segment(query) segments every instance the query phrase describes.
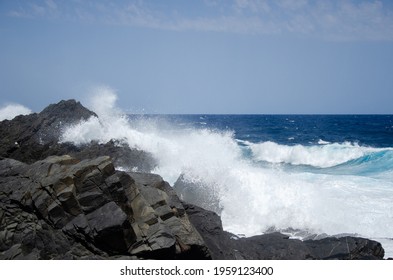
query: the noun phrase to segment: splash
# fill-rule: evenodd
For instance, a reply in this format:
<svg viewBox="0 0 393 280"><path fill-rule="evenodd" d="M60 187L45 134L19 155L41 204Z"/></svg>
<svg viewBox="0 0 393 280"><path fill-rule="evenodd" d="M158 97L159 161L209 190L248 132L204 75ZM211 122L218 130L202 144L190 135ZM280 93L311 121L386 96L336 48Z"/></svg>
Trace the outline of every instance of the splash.
<svg viewBox="0 0 393 280"><path fill-rule="evenodd" d="M32 111L26 107L22 105L18 104L9 104L0 109L0 121L7 120L11 120L15 117L19 115L27 115L32 113Z"/></svg>
<svg viewBox="0 0 393 280"><path fill-rule="evenodd" d="M98 115L64 130L62 141L69 141L79 144L88 143L92 140L106 142L112 139L119 139L127 143L131 147L141 149L151 153L156 158L158 165L155 171L172 184L181 176L184 181L192 183L195 188L201 188L204 193L211 194L218 198L216 209L222 209L221 216L225 230L238 234L253 235L260 234L272 228L283 230L290 228L306 230L315 233L337 234L342 233L356 233L368 237L393 237L393 181L385 178L359 176L355 173L337 174L333 172L317 173L306 170L289 170L273 164L262 165L255 161L265 161L270 163L285 162L293 166L301 164L326 170L352 160L364 158L367 154L377 152L372 148L349 143L334 143L309 147L280 145L273 142L267 142L256 144L238 142L231 131L217 131L205 128L197 129L190 127L178 128L161 119L130 119L116 108L116 96L111 89L98 90L97 96L93 97L92 108ZM244 156L244 149L252 149L252 158Z"/></svg>

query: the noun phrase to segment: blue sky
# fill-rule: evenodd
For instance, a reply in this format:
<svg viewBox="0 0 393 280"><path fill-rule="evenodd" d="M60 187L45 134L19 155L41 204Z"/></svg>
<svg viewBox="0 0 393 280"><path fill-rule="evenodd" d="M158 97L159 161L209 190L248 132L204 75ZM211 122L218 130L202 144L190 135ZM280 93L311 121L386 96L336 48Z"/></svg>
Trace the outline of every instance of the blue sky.
<svg viewBox="0 0 393 280"><path fill-rule="evenodd" d="M47 105L63 99L73 98L84 101L96 87L105 86L114 89L117 93L119 106L127 112L166 113L289 113L393 113L393 1L353 0L332 1L318 0L248 0L140 1L40 0L34 1L0 0L0 106L10 103L18 103L38 112Z"/></svg>

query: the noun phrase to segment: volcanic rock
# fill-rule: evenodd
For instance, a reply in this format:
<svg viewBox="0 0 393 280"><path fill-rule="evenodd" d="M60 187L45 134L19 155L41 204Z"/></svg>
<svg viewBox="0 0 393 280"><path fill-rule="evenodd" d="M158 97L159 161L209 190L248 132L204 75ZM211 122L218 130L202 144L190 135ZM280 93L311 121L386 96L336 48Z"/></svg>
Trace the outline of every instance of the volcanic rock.
<svg viewBox="0 0 393 280"><path fill-rule="evenodd" d="M185 208L190 220L202 236L211 253L213 259L249 259L260 260L264 259L271 260L275 259L292 260L321 259L344 259L348 260L365 259L383 259L384 255L384 250L379 242L374 241L362 238L346 236L338 238L332 237L319 240L310 240L304 241L292 239L285 235L277 232L246 238L240 238L230 233L223 230L221 220L217 214L194 205L186 204Z"/></svg>
<svg viewBox="0 0 393 280"><path fill-rule="evenodd" d="M131 258L190 258L199 259L210 258L209 252L199 234L189 221L185 213L180 217L169 205L169 195L154 186L154 184L166 184L160 177L153 177L159 179L148 185L139 184L129 175L120 171L116 171L110 157L101 157L81 161L69 156L53 156L29 165L10 159L0 160L0 259L15 259L84 258L105 258L123 256ZM144 178L139 174L139 179Z"/></svg>
<svg viewBox="0 0 393 280"><path fill-rule="evenodd" d="M68 126L73 125L86 120L92 117L98 117L95 113L85 108L78 102L74 100L63 101L50 105L41 112L28 115L21 115L16 117L12 120L5 120L0 123L0 129L2 136L0 139L0 158L12 158L27 163L33 163L38 160L42 160L53 155L62 155L67 154L81 160L88 158L93 158L101 156L110 156L116 166L125 168L130 170L135 169L139 171L149 172L155 167L155 161L149 153L139 150L129 148L126 144L116 140L112 140L107 143L102 143L94 142L87 144L77 146L71 143L59 143L63 130Z"/></svg>

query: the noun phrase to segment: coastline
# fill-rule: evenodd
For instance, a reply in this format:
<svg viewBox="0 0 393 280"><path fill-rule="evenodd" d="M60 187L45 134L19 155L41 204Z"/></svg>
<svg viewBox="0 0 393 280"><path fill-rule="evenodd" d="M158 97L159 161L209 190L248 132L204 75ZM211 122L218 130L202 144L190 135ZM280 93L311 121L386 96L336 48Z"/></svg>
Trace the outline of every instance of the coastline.
<svg viewBox="0 0 393 280"><path fill-rule="evenodd" d="M40 113L17 117L11 121L2 121L0 126L4 136L1 143L1 199L4 221L0 229L4 241L0 257L6 259L37 259L60 258L88 259L92 258L113 259L123 258L186 259L383 259L384 251L380 243L366 239L353 237L329 238L305 241L291 239L279 232L246 238L237 238L232 234L224 231L220 218L216 213L182 202L171 186L158 175L148 173L155 165L153 157L144 151L133 149L115 141L77 146L67 142L59 143L61 124L72 124L96 115L74 100L69 100L50 105ZM130 171L134 168L144 172L124 172L116 170L114 166L127 166ZM49 244L38 244L37 236L48 238ZM60 243L60 247L53 246Z"/></svg>

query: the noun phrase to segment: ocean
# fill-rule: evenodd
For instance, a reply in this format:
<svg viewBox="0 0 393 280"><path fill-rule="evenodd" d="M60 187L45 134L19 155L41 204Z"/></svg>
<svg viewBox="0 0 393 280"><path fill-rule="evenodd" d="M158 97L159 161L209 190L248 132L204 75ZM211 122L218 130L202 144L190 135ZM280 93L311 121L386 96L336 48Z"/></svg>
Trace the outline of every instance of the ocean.
<svg viewBox="0 0 393 280"><path fill-rule="evenodd" d="M393 115L126 115L113 105L114 101L110 99L91 109L97 113L100 119L92 118L64 130L62 140L81 144L96 140L105 142L115 138L132 147L150 152L157 161L157 166L153 172L159 174L175 188L183 199L217 212L221 217L224 229L240 236L251 236L273 231L280 231L294 238L305 239L336 235L349 235L370 238L382 243L387 257L393 257ZM117 168L127 170L126 165Z"/></svg>

